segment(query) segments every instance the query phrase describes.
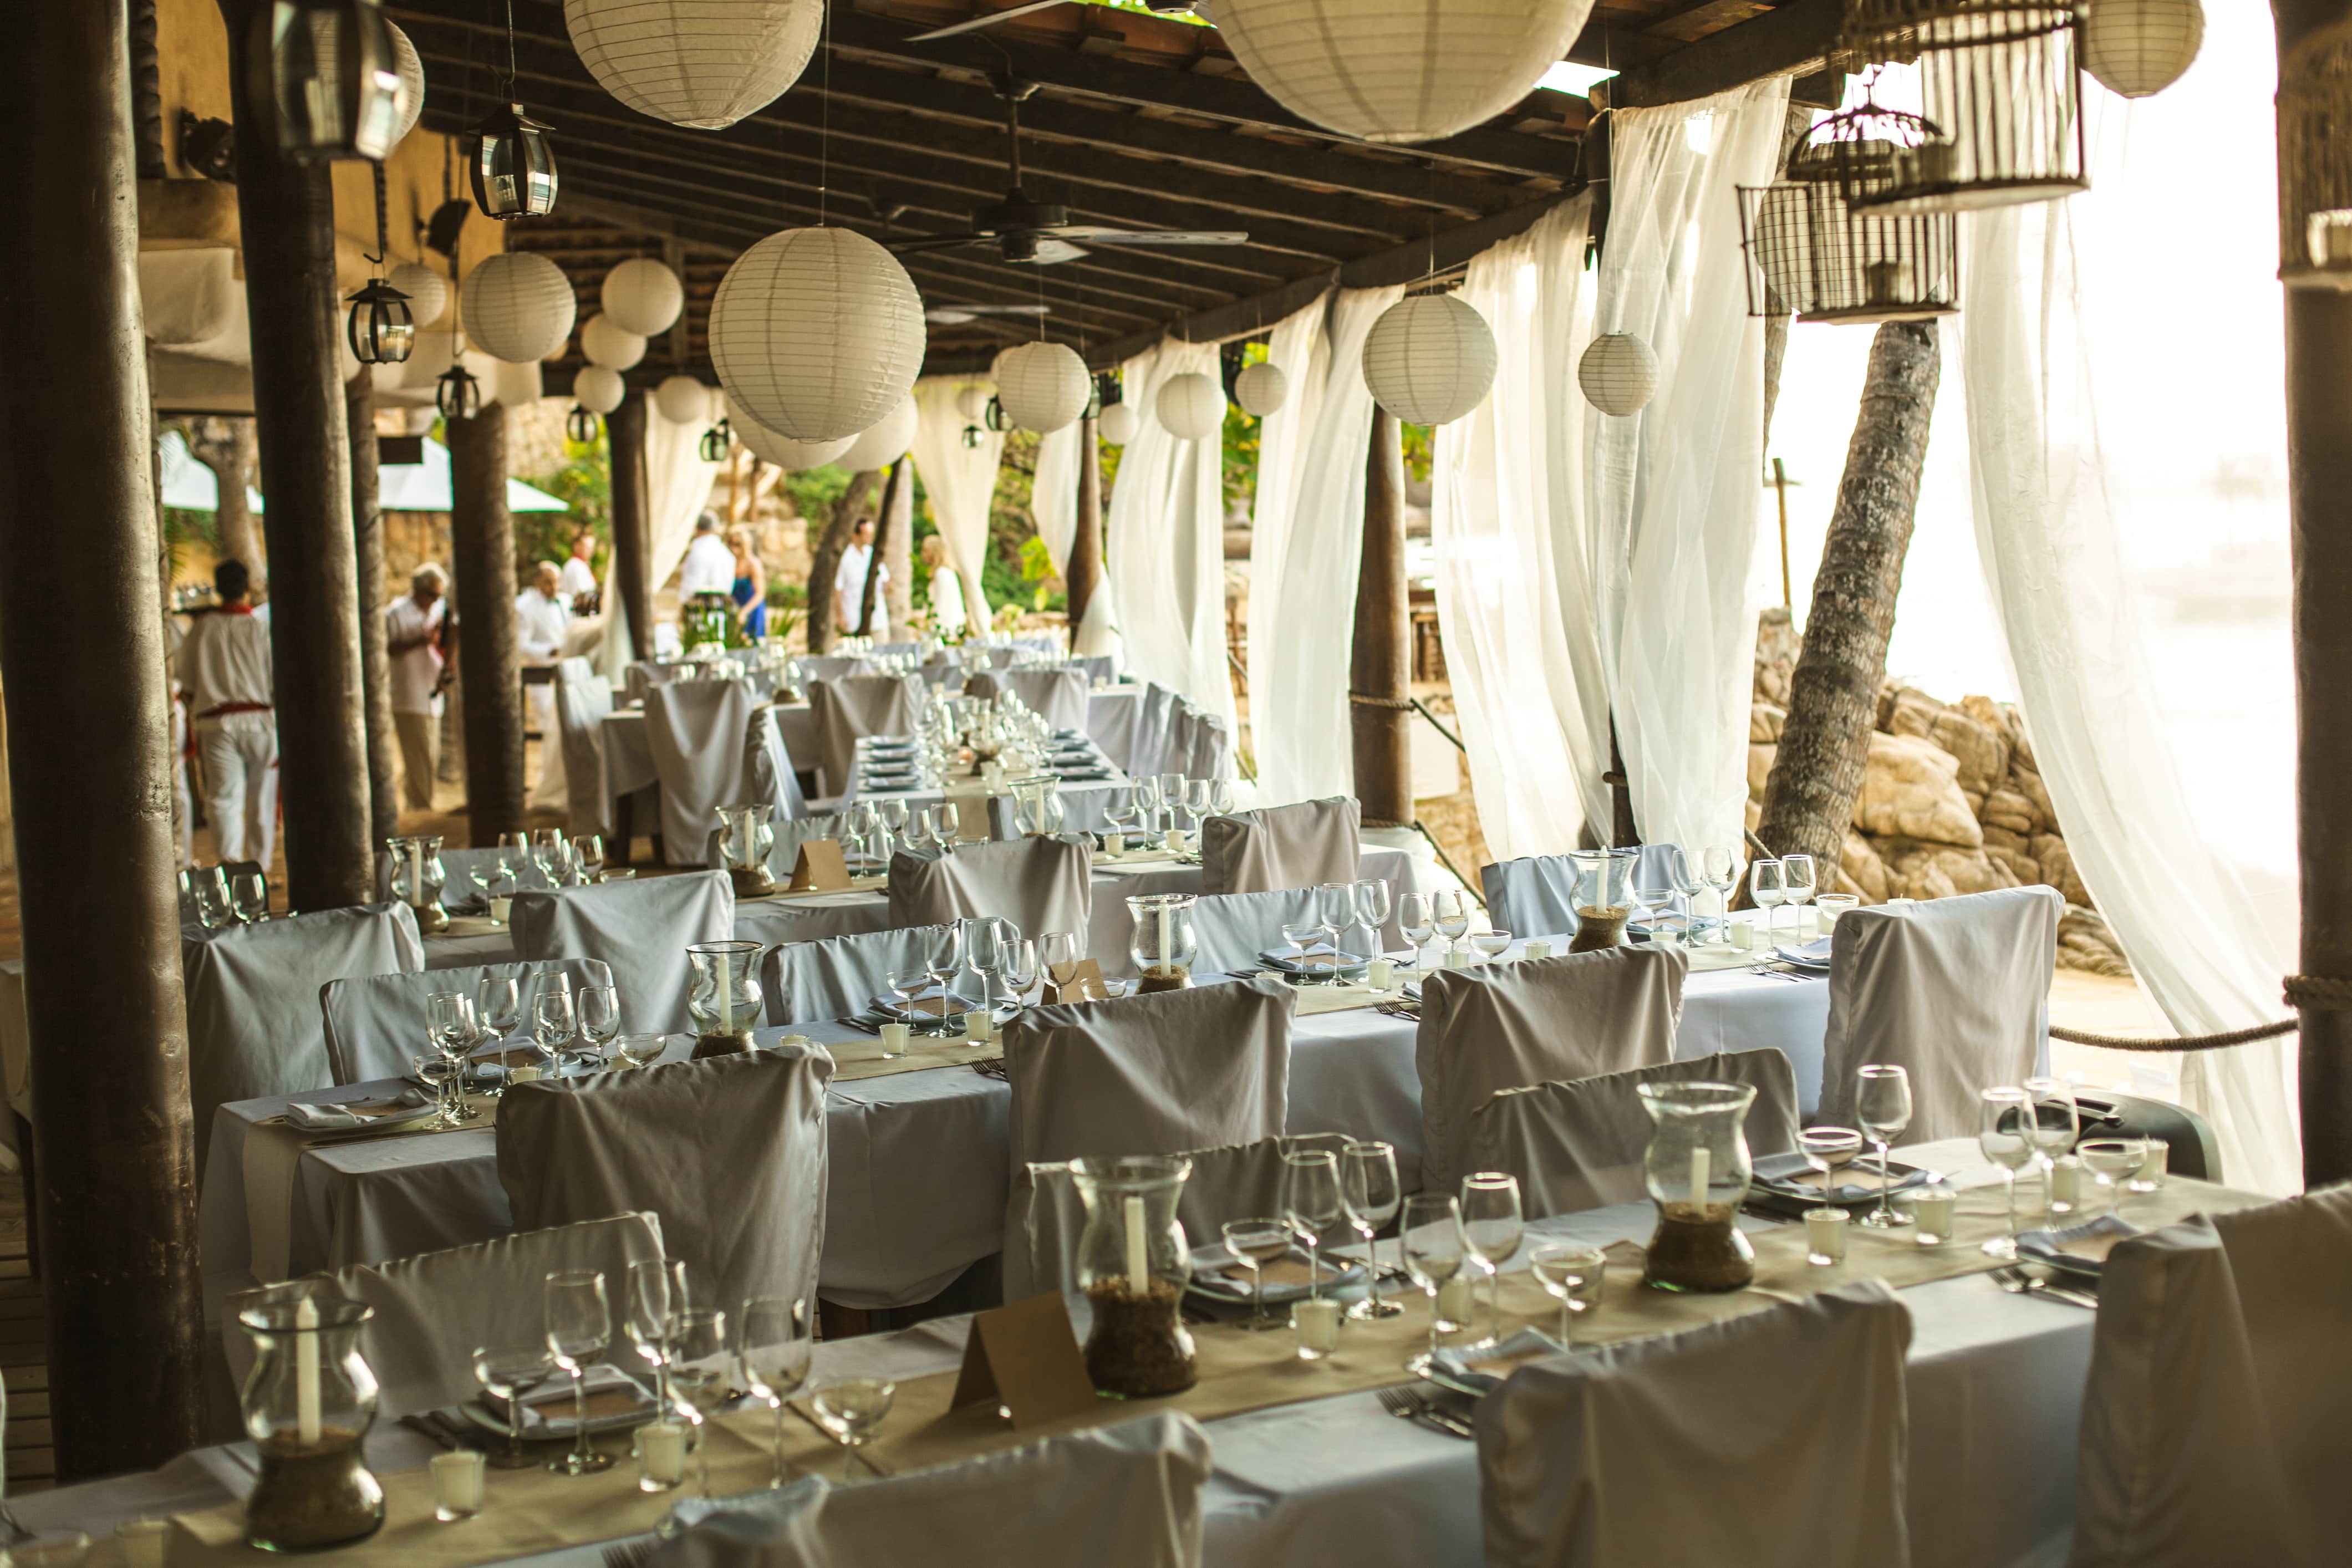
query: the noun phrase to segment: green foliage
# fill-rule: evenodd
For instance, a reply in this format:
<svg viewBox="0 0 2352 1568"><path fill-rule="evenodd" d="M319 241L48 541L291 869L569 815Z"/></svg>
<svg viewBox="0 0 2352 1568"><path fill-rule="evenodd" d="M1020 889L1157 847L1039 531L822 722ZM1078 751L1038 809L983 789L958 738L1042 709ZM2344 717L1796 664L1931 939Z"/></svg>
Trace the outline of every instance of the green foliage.
<svg viewBox="0 0 2352 1568"><path fill-rule="evenodd" d="M1431 475L1433 459L1433 426L1412 425L1402 426L1402 440L1404 466L1409 477L1416 482L1426 482Z"/></svg>
<svg viewBox="0 0 2352 1568"><path fill-rule="evenodd" d="M569 510L563 512L518 512L512 517L520 580L526 582L537 563L543 561L563 562L570 554L573 539L583 529L594 533L600 543L594 564L602 574L610 534L610 470L605 438L601 427L593 443L564 442L564 465L551 474L523 477L526 482L563 500Z"/></svg>
<svg viewBox="0 0 2352 1568"><path fill-rule="evenodd" d="M835 509L847 491L853 476L838 467L829 465L820 468L785 472L780 484L791 498L796 513L808 522L812 545L832 521Z"/></svg>

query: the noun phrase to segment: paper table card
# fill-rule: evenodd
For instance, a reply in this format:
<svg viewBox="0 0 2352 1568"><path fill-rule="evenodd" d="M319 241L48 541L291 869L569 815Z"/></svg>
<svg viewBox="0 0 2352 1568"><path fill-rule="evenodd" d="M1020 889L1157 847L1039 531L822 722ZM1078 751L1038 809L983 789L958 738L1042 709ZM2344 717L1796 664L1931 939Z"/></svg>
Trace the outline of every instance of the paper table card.
<svg viewBox="0 0 2352 1568"><path fill-rule="evenodd" d="M1108 999L1108 993L1097 962L1089 958L1072 963L1050 965L1049 983L1045 999L1048 1005Z"/></svg>
<svg viewBox="0 0 2352 1568"><path fill-rule="evenodd" d="M1062 1296L1056 1292L976 1314L950 1409L993 1400L1010 1411L1015 1429L1028 1429L1098 1408L1100 1403L1089 1377Z"/></svg>
<svg viewBox="0 0 2352 1568"><path fill-rule="evenodd" d="M852 884L841 845L837 839L817 838L803 842L800 847L788 890L795 892L849 890Z"/></svg>

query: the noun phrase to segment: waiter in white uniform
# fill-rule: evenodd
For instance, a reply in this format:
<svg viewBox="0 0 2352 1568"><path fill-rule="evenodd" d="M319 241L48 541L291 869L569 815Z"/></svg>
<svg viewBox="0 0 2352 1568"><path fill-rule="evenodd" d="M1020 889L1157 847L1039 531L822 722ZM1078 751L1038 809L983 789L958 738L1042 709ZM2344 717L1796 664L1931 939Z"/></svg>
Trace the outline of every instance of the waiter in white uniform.
<svg viewBox="0 0 2352 1568"><path fill-rule="evenodd" d="M871 520L860 518L855 525L851 542L845 549L835 575L836 626L845 635L856 635L861 624L864 593L869 570L873 569L875 528ZM871 636L877 645L890 641L887 591L891 579L887 563L878 570Z"/></svg>
<svg viewBox="0 0 2352 1568"><path fill-rule="evenodd" d="M439 566L426 562L413 574L411 594L393 603L383 611L391 676L391 702L402 761L404 805L410 811L432 811L446 661L439 642L445 616L446 574Z"/></svg>
<svg viewBox="0 0 2352 1568"><path fill-rule="evenodd" d="M273 675L268 626L249 605L249 574L242 563L224 561L214 574L218 609L196 619L179 652L179 677L188 694L208 814L214 829L218 858L225 862L253 860L268 868L272 859L278 786L278 742L275 728Z"/></svg>
<svg viewBox="0 0 2352 1568"><path fill-rule="evenodd" d="M571 557L563 563L559 590L576 614L592 613L594 601L600 591L600 584L593 568L593 557L596 542L593 533L583 530L575 538Z"/></svg>
<svg viewBox="0 0 2352 1568"><path fill-rule="evenodd" d="M532 584L518 595L516 637L522 664L551 668L562 660L571 615L561 586L562 572L552 561L539 563ZM540 734L541 773L526 804L532 806L563 806L567 805L562 748L557 718L555 687L551 683L529 687L532 726Z"/></svg>

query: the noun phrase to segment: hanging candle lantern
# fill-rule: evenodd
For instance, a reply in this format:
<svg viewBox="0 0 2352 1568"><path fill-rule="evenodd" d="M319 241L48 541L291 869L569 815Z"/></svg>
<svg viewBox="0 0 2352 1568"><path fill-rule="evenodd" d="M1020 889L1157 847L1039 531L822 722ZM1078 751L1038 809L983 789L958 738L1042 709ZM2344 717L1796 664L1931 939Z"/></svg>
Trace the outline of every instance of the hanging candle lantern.
<svg viewBox="0 0 2352 1568"><path fill-rule="evenodd" d="M520 103L513 103L489 111L471 128L465 141L468 174L476 205L487 216L503 221L523 216L542 216L551 211L557 196L558 178L555 158L545 133L548 127L530 119Z"/></svg>
<svg viewBox="0 0 2352 1568"><path fill-rule="evenodd" d="M460 306L460 322L471 342L495 358L511 363L533 363L556 354L572 333L577 301L571 283L552 259L534 252L504 252L486 258L467 278Z"/></svg>
<svg viewBox="0 0 2352 1568"><path fill-rule="evenodd" d="M1378 142L1421 142L1454 134L1505 113L1534 89L1547 70L1565 57L1592 9L1592 0L1518 0L1469 4L1463 0L1353 0L1342 8L1327 0L1216 0L1216 30L1256 84L1294 113L1325 129Z"/></svg>
<svg viewBox="0 0 2352 1568"><path fill-rule="evenodd" d="M438 378L436 404L446 419L469 419L478 415L481 405L479 381L460 363L455 363Z"/></svg>
<svg viewBox="0 0 2352 1568"><path fill-rule="evenodd" d="M1001 416L1011 426L1043 434L1066 427L1083 414L1092 395L1091 378L1081 357L1066 344L1034 342L1016 346L1000 354L994 368Z"/></svg>
<svg viewBox="0 0 2352 1568"><path fill-rule="evenodd" d="M2205 20L2200 0L2097 0L2088 7L2083 26L2082 45L2084 68L2105 86L2126 98L2147 97L2176 82L2196 59L2201 46Z"/></svg>
<svg viewBox="0 0 2352 1568"><path fill-rule="evenodd" d="M1884 109L1866 97L1860 106L1821 121L1791 150L1780 182L1738 191L1751 316L1853 324L1926 320L1957 310L1957 218L1950 213L1892 213L1855 208L1843 193L1891 178L1895 148L1918 144L1927 132L1920 117Z"/></svg>
<svg viewBox="0 0 2352 1568"><path fill-rule="evenodd" d="M583 405L575 405L566 417L566 436L572 443L583 446L593 445L598 437L601 426L597 414Z"/></svg>
<svg viewBox="0 0 2352 1568"><path fill-rule="evenodd" d="M759 424L730 398L727 405L738 440L757 458L789 471L802 471L835 463L848 468L847 458L860 437L851 437L825 442L800 442Z"/></svg>
<svg viewBox="0 0 2352 1568"><path fill-rule="evenodd" d="M406 34L396 24L385 23L394 52L398 86L396 95L397 110L392 139L395 145L415 127L425 104L425 81L420 56Z"/></svg>
<svg viewBox="0 0 2352 1568"><path fill-rule="evenodd" d="M1287 402L1289 384L1287 374L1270 363L1259 363L1244 368L1234 381L1234 399L1247 414L1262 419L1278 412Z"/></svg>
<svg viewBox="0 0 2352 1568"><path fill-rule="evenodd" d="M622 328L606 313L592 317L581 326L579 337L582 355L592 363L620 370L630 368L642 361L647 348L647 340L643 336Z"/></svg>
<svg viewBox="0 0 2352 1568"><path fill-rule="evenodd" d="M712 301L709 328L709 353L721 383L740 406L761 425L798 440L831 440L853 437L870 427L909 392L921 365L927 339L921 299L903 266L877 242L848 229L819 227L783 230L756 243L730 268Z"/></svg>
<svg viewBox="0 0 2352 1568"><path fill-rule="evenodd" d="M1632 333L1615 332L1597 336L1579 363L1578 382L1587 400L1606 415L1626 417L1643 409L1654 395L1660 374L1656 354L1645 341Z"/></svg>
<svg viewBox="0 0 2352 1568"><path fill-rule="evenodd" d="M1124 446L1132 441L1139 430L1139 419L1134 405L1123 402L1110 405L1103 408L1097 419L1097 435L1102 441L1113 446Z"/></svg>
<svg viewBox="0 0 2352 1568"><path fill-rule="evenodd" d="M412 262L394 267L389 277L389 284L406 298L413 321L418 328L432 326L439 321L447 304L448 289L446 279L430 266Z"/></svg>
<svg viewBox="0 0 2352 1568"><path fill-rule="evenodd" d="M1155 403L1155 414L1163 427L1181 440L1199 442L1216 438L1221 433L1226 411L1224 394L1214 377L1198 373L1188 373L1171 377L1160 388Z"/></svg>
<svg viewBox="0 0 2352 1568"><path fill-rule="evenodd" d="M626 396L626 383L618 371L605 366L592 364L583 368L574 377L573 396L579 405L598 415L609 415L619 407Z"/></svg>
<svg viewBox="0 0 2352 1568"><path fill-rule="evenodd" d="M2280 278L2291 287L2352 289L2352 157L2346 156L2346 127L2352 124L2352 37L2331 34L2306 41L2283 67L2277 97L2282 228Z"/></svg>
<svg viewBox="0 0 2352 1568"><path fill-rule="evenodd" d="M613 97L639 112L679 126L721 130L772 102L798 79L814 51L824 15L822 0L735 0L718 5L707 0L564 0L565 24L581 61Z"/></svg>
<svg viewBox="0 0 2352 1568"><path fill-rule="evenodd" d="M247 42L247 89L252 103L269 111L280 157L306 163L354 157L381 161L397 139L399 67L387 24L375 0L271 0L256 10Z"/></svg>
<svg viewBox="0 0 2352 1568"><path fill-rule="evenodd" d="M619 263L607 274L601 289L602 310L618 328L648 339L669 330L682 315L685 302L684 288L677 274L661 260L635 257Z"/></svg>
<svg viewBox="0 0 2352 1568"><path fill-rule="evenodd" d="M406 297L381 278L373 279L349 298L348 337L351 350L361 364L400 363L408 360L415 342L415 326Z"/></svg>
<svg viewBox="0 0 2352 1568"><path fill-rule="evenodd" d="M1485 401L1496 374L1497 351L1491 329L1475 309L1453 294L1428 294L1404 299L1385 312L1368 335L1362 352L1362 374L1378 405L1405 424L1446 425L1468 414Z"/></svg>
<svg viewBox="0 0 2352 1568"><path fill-rule="evenodd" d="M711 388L692 375L677 374L665 379L655 390L654 400L657 411L673 424L686 425L707 423L712 416L714 403Z"/></svg>
<svg viewBox="0 0 2352 1568"><path fill-rule="evenodd" d="M699 443L699 455L706 463L719 464L726 460L732 445L731 432L729 420L722 416L713 426L706 430Z"/></svg>
<svg viewBox="0 0 2352 1568"><path fill-rule="evenodd" d="M919 408L910 395L869 429L856 437L835 461L852 473L887 469L911 448L919 420Z"/></svg>

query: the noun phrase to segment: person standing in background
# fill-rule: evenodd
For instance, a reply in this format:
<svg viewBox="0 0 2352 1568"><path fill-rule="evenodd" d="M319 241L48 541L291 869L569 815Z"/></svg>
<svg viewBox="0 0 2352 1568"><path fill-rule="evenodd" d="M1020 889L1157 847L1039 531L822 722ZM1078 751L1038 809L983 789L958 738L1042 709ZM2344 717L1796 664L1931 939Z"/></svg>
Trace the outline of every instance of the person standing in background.
<svg viewBox="0 0 2352 1568"><path fill-rule="evenodd" d="M738 608L738 619L748 637L756 642L765 637L767 630L766 583L763 564L751 549L747 531L740 527L730 530L726 537L734 559L734 574L730 595Z"/></svg>
<svg viewBox="0 0 2352 1568"><path fill-rule="evenodd" d="M445 619L446 575L438 566L427 562L412 575L412 592L385 609L387 652L391 667L391 700L402 759L404 804L408 810L431 811L437 761L439 696L446 683L446 664L440 643Z"/></svg>
<svg viewBox="0 0 2352 1568"><path fill-rule="evenodd" d="M516 636L521 662L528 667L553 668L562 662L569 634L570 613L562 591L562 572L552 561L540 563L531 584L518 595ZM567 801L562 744L556 711L556 692L552 681L527 686L531 727L540 736L541 772L526 805L563 806Z"/></svg>
<svg viewBox="0 0 2352 1568"><path fill-rule="evenodd" d="M943 538L935 533L923 540L921 560L928 577L931 635L945 641L960 640L964 633L967 619L961 579L952 565L948 563Z"/></svg>
<svg viewBox="0 0 2352 1568"><path fill-rule="evenodd" d="M254 860L267 868L273 856L278 784L273 671L268 627L249 605L250 576L241 562L224 561L214 573L218 608L196 620L178 651L179 678L187 691L217 858L224 862Z"/></svg>
<svg viewBox="0 0 2352 1568"><path fill-rule="evenodd" d="M698 595L729 595L735 576L734 556L720 537L719 519L707 510L698 516L693 537L682 564L678 590L681 602L689 605Z"/></svg>
<svg viewBox="0 0 2352 1568"><path fill-rule="evenodd" d="M869 634L877 644L889 641L887 587L890 579L887 563L876 568L873 544L876 526L871 519L862 518L856 523L851 542L844 551L835 578L836 626L844 635L857 635L861 624L865 589L869 571L878 570L872 626Z"/></svg>
<svg viewBox="0 0 2352 1568"><path fill-rule="evenodd" d="M573 540L572 553L562 568L560 590L573 614L584 616L597 612L602 585L594 571L595 536L583 529Z"/></svg>
<svg viewBox="0 0 2352 1568"><path fill-rule="evenodd" d="M178 864L184 868L193 865L194 800L188 765L193 755L193 735L189 726L184 690L178 673L179 652L187 636L175 615L166 613L163 619L171 719L172 773Z"/></svg>

